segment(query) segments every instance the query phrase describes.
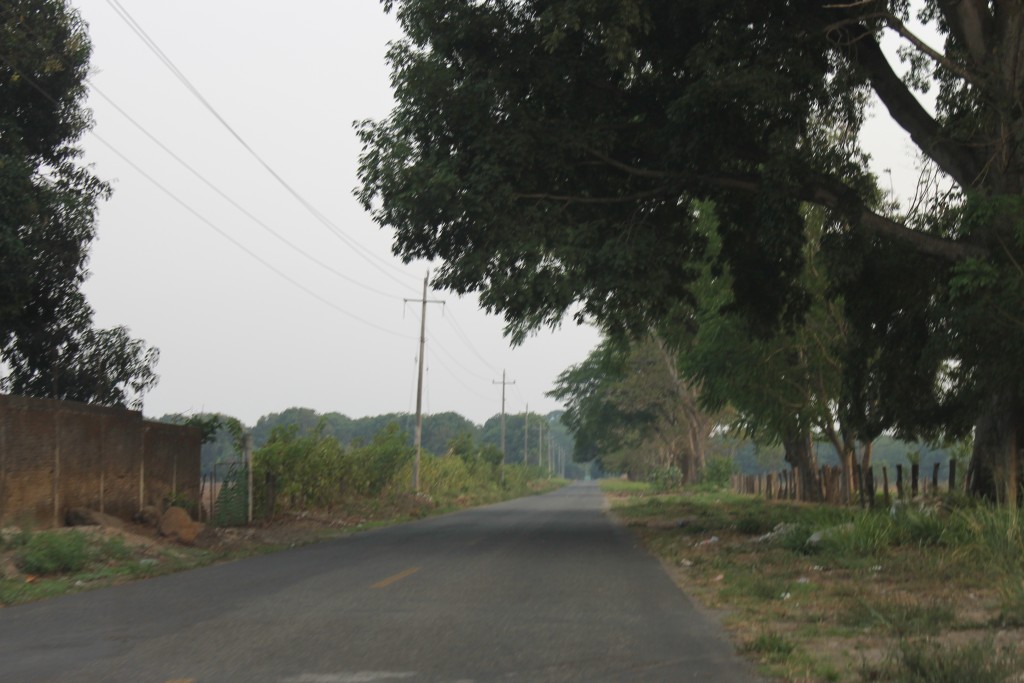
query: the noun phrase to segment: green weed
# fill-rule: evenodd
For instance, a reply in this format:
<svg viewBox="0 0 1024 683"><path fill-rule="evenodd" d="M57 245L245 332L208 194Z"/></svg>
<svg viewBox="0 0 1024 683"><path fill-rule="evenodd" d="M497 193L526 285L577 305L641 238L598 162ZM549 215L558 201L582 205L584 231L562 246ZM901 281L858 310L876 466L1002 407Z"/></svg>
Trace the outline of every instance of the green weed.
<svg viewBox="0 0 1024 683"><path fill-rule="evenodd" d="M795 652L796 646L784 637L774 632L764 632L752 641L743 646L742 651L757 654L770 663L778 663L786 660Z"/></svg>
<svg viewBox="0 0 1024 683"><path fill-rule="evenodd" d="M74 531L64 533L48 531L43 531L32 535L21 551L17 553L17 561L22 571L31 574L48 575L81 571L86 566L90 556L87 538L81 533Z"/></svg>

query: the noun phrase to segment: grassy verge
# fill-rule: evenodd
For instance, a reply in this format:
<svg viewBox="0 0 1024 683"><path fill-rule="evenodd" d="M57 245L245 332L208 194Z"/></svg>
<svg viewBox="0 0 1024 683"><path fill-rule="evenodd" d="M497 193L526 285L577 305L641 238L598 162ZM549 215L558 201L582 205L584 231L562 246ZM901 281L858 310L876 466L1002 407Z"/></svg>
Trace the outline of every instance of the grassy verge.
<svg viewBox="0 0 1024 683"><path fill-rule="evenodd" d="M265 554L355 533L531 494L545 493L565 485L565 480L546 479L527 483L514 488L490 490L412 504L408 500L376 499L353 500L348 506L328 512L298 513L259 528L211 529L206 535L212 538L194 547L170 544L155 538L93 527L84 527L33 532L10 529L0 536L0 607L25 603L69 593L109 586L260 554Z"/></svg>
<svg viewBox="0 0 1024 683"><path fill-rule="evenodd" d="M721 491L663 495L621 490L621 483L604 490L613 500L613 512L637 532L651 551L662 558L682 588L707 607L725 610L724 620L742 653L758 662L764 675L777 681L891 681L906 682L981 681L999 683L1024 680L1024 581L1024 519L1016 512L977 506L963 501L874 512L762 500Z"/></svg>

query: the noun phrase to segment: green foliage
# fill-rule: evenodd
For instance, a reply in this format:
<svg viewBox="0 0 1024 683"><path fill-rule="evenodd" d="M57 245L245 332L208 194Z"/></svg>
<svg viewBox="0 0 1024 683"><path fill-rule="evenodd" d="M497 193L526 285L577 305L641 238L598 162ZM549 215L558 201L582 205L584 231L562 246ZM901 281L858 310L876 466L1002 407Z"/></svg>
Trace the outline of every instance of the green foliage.
<svg viewBox="0 0 1024 683"><path fill-rule="evenodd" d="M626 473L632 478L657 480L667 487L675 486L670 468L678 471L682 481L694 478L697 455L690 444L705 444L714 420L698 407L699 395L695 388L680 377L677 357L664 340L655 335L631 342L607 338L582 362L562 372L549 395L565 402L566 410L563 420L575 438L574 460L596 459L604 471Z"/></svg>
<svg viewBox="0 0 1024 683"><path fill-rule="evenodd" d="M101 543L98 549L98 555L100 559L115 561L123 561L132 558L132 551L126 544L121 536L114 536L107 539Z"/></svg>
<svg viewBox="0 0 1024 683"><path fill-rule="evenodd" d="M680 490L684 483L683 473L677 466L654 469L648 477L654 491L660 493Z"/></svg>
<svg viewBox="0 0 1024 683"><path fill-rule="evenodd" d="M17 553L17 562L22 571L32 574L47 575L80 571L85 567L90 558L88 539L81 533L74 531L65 532L45 531L32 534L22 550Z"/></svg>
<svg viewBox="0 0 1024 683"><path fill-rule="evenodd" d="M780 634L772 632L764 632L752 641L744 645L743 651L758 654L769 662L779 662L784 661L792 655L796 648L793 643Z"/></svg>
<svg viewBox="0 0 1024 683"><path fill-rule="evenodd" d="M349 468L343 460L344 452L337 440L325 434L321 424L312 432L301 435L297 425L275 428L266 444L253 453L253 476L256 500L254 504L261 510L273 510L280 499L287 501L287 506L296 509L326 508L336 503L346 482Z"/></svg>
<svg viewBox="0 0 1024 683"><path fill-rule="evenodd" d="M236 526L246 524L248 517L248 495L247 468L241 463L230 467L227 474L221 483L221 488L215 504L215 511L212 523L217 526Z"/></svg>
<svg viewBox="0 0 1024 683"><path fill-rule="evenodd" d="M396 475L414 456L414 449L407 445L406 435L400 431L397 424L392 423L376 435L370 443L365 446L353 449L347 458L346 469L349 484L354 492L360 495L375 496L384 491L386 487L395 482Z"/></svg>
<svg viewBox="0 0 1024 683"><path fill-rule="evenodd" d="M702 484L711 488L723 488L729 485L732 476L736 470L735 464L732 459L725 457L708 457L702 480Z"/></svg>
<svg viewBox="0 0 1024 683"><path fill-rule="evenodd" d="M826 431L840 424L840 451L892 428L909 438L961 437L976 425L1020 423L1024 359L1024 277L1020 127L1024 114L1005 102L1020 88L1013 70L986 55L1013 54L1024 20L1015 13L992 12L990 4L891 3L892 16L870 11L870 3L781 3L756 0L678 0L674 2L452 2L448 0L396 0L392 6L405 35L388 52L396 103L389 117L360 124L359 198L376 222L394 230L396 254L439 261L435 285L458 293L477 292L485 309L502 314L515 341L568 315L595 322L616 337L668 327L681 334L704 322L701 287L722 283L708 308L722 324L719 339L752 349L754 375L721 375L748 428L769 432L764 441L803 438L811 422ZM919 146L930 167L912 207L886 199L859 140L873 95ZM976 492L996 497L997 454L1015 446L978 439ZM911 69L906 81L892 78L893 66L879 44L889 37L901 44ZM906 35L900 24L914 14L936 35L937 54ZM749 358L712 345L704 348L723 371ZM913 89L937 86L934 115L915 105ZM715 237L704 229L711 213L718 225ZM818 229L807 230L811 211Z"/></svg>
<svg viewBox="0 0 1024 683"><path fill-rule="evenodd" d="M644 494L651 491L651 484L648 482L631 481L617 478L601 479L599 485L602 491L608 493L617 493Z"/></svg>
<svg viewBox="0 0 1024 683"><path fill-rule="evenodd" d="M144 394L155 385L158 351L129 336L127 328L94 329L93 312L82 291L99 201L109 196L110 188L79 161L78 141L92 123L85 101L91 46L84 22L69 4L60 0L14 0L5 4L0 19L0 45L4 45L0 66L0 150L0 357L6 370L0 389L11 393L139 408Z"/></svg>

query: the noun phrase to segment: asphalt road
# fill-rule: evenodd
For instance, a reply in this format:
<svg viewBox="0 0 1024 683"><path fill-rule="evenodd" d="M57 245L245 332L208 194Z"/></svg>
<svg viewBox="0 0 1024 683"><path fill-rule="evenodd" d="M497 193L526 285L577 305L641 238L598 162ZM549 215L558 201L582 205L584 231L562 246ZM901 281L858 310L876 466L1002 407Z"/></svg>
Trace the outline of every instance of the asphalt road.
<svg viewBox="0 0 1024 683"><path fill-rule="evenodd" d="M738 683L757 680L748 666L739 661L719 628L694 608L653 558L637 547L631 533L608 520L596 485L577 484L547 495L526 498L278 553L106 589L0 610L0 683L142 683L362 683L400 681L432 683L539 682L677 682Z"/></svg>

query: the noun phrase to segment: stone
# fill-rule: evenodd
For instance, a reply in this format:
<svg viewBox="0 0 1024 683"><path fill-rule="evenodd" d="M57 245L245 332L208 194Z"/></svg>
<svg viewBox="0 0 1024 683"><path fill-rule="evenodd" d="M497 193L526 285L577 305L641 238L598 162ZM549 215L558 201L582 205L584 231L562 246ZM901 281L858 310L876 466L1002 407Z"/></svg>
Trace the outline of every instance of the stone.
<svg viewBox="0 0 1024 683"><path fill-rule="evenodd" d="M193 544L202 527L193 521L185 509L175 506L167 509L161 517L159 524L159 531L160 535L171 538L186 544Z"/></svg>
<svg viewBox="0 0 1024 683"><path fill-rule="evenodd" d="M68 509L65 515L65 524L68 526L98 526L120 530L124 529L124 522L117 517L86 508L77 507Z"/></svg>

